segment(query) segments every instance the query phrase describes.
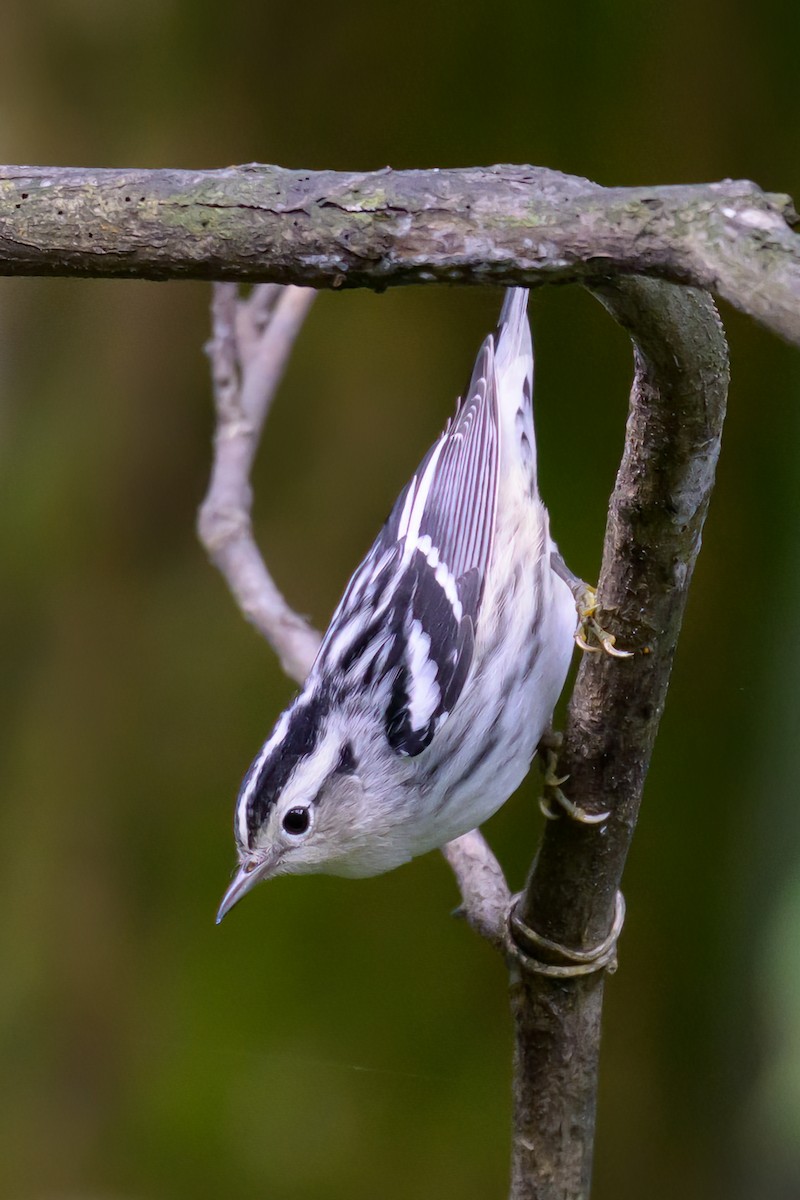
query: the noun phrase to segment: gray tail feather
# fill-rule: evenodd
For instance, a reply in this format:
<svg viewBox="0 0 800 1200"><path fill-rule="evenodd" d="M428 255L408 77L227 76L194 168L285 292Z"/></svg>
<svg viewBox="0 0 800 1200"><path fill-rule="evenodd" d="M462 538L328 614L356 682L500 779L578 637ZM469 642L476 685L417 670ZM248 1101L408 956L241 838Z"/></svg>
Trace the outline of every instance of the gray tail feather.
<svg viewBox="0 0 800 1200"><path fill-rule="evenodd" d="M529 376L529 389L532 388L533 358L532 344L527 312L528 290L523 288L510 288L506 291L495 338L497 370L500 378L516 364L515 375L519 373L520 359L524 364L525 374ZM527 398L529 402L531 398L529 393Z"/></svg>
<svg viewBox="0 0 800 1200"><path fill-rule="evenodd" d="M506 291L496 336L495 367L499 409L504 416L504 425L508 435L514 439L524 462L531 474L534 489L536 485L535 437L533 422L533 348L527 313L528 290L523 288L511 288Z"/></svg>
<svg viewBox="0 0 800 1200"><path fill-rule="evenodd" d="M514 287L506 289L503 303L498 323L498 333L505 325L518 326L525 319L529 292L527 288Z"/></svg>
<svg viewBox="0 0 800 1200"><path fill-rule="evenodd" d="M495 337L495 364L500 385L507 381L507 386L524 392L525 407L532 407L533 363L533 349L527 313L528 290L523 288L509 288L506 292ZM514 396L510 402L520 402Z"/></svg>

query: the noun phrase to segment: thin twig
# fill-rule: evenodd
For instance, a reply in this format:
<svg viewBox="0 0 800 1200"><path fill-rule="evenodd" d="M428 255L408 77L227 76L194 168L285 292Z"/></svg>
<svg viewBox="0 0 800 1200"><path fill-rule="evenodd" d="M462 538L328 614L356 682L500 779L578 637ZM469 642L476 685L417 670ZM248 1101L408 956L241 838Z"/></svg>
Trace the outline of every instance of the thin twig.
<svg viewBox="0 0 800 1200"><path fill-rule="evenodd" d="M301 684L310 670L321 637L285 600L267 569L253 537L251 522L252 499L250 474L265 421L292 348L315 294L311 289L256 287L248 301L238 301L236 284L215 284L212 308L213 336L207 348L211 363L217 423L214 441L214 457L209 488L198 517L198 533L207 552L226 580L242 613L272 645L286 674Z"/></svg>
<svg viewBox="0 0 800 1200"><path fill-rule="evenodd" d="M480 831L474 830L443 846L442 851L456 878L462 897L461 912L474 930L501 951L505 951L506 921L511 900L511 895L500 864Z"/></svg>

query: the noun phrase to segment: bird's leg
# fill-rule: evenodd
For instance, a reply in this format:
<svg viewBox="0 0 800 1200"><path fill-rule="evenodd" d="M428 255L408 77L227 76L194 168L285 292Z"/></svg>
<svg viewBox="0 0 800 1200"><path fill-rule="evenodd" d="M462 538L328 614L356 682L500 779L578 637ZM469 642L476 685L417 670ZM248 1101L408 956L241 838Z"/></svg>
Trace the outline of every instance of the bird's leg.
<svg viewBox="0 0 800 1200"><path fill-rule="evenodd" d="M597 610L597 591L592 585L582 584L583 590L576 600L579 621L574 640L582 650L593 653L604 651L613 657L622 658L632 657L632 652L619 649L615 645L616 637L604 629L597 620L595 614ZM588 639L591 635L600 645L590 644Z"/></svg>
<svg viewBox="0 0 800 1200"><path fill-rule="evenodd" d="M591 813L571 801L560 788L569 779L568 775L560 776L556 774L558 763L558 755L563 742L563 736L550 727L543 735L538 746L538 752L543 759L543 779L544 791L538 803L544 816L549 820L557 819L561 814L559 808L572 819L580 823L588 825L602 824L610 816L609 812Z"/></svg>
<svg viewBox="0 0 800 1200"><path fill-rule="evenodd" d="M597 603L596 589L572 573L559 553L555 552L551 554L551 565L553 570L569 587L574 597L578 616L578 625L574 636L577 644L581 649L590 653L600 653L604 651L611 656L619 658L632 657L632 652L618 649L615 644L616 640L615 636L604 629L596 619ZM590 644L589 637L596 639L596 644Z"/></svg>

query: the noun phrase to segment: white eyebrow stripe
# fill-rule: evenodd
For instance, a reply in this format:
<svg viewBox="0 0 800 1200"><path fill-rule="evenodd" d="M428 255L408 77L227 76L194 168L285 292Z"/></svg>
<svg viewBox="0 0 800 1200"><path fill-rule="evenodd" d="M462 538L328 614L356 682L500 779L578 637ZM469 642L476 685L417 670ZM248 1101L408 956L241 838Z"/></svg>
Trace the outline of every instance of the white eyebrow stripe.
<svg viewBox="0 0 800 1200"><path fill-rule="evenodd" d="M284 737L288 724L290 710L286 710L279 719L271 736L265 744L250 770L248 782L239 797L236 809L236 825L239 841L244 845L248 845L248 809L249 803L257 787L264 764L277 743Z"/></svg>
<svg viewBox="0 0 800 1200"><path fill-rule="evenodd" d="M247 805L244 797L240 797L237 806L236 813L237 841L243 846L247 846L248 842L247 813Z"/></svg>

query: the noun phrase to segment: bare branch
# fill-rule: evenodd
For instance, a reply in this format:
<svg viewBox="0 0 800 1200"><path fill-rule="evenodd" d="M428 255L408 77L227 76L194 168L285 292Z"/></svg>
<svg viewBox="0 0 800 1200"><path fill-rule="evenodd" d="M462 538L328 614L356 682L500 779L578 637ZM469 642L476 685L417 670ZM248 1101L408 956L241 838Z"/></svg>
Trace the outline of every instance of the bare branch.
<svg viewBox="0 0 800 1200"><path fill-rule="evenodd" d="M598 297L633 337L635 369L624 454L611 500L598 593L601 623L637 653L627 660L585 654L570 703L558 772L569 776L569 800L588 811L609 810L611 818L599 827L563 818L548 823L518 910L523 923L550 941L582 952L604 941L613 923L616 896L639 809L644 782L666 696L672 662L713 483L725 410L728 378L727 346L717 313L708 295L646 280L630 280L596 289ZM512 1197L516 1200L555 1200L588 1194L592 1155L603 980L597 973L563 983L523 969L512 983L512 1007L516 1023L515 1124Z"/></svg>
<svg viewBox="0 0 800 1200"><path fill-rule="evenodd" d="M71 168L0 167L0 273L168 278L206 278L303 284L317 287L385 286L432 281L484 284L593 282L621 275L643 275L709 289L791 341L800 343L800 237L792 230L798 219L787 196L766 193L747 181L669 187L603 188L579 178L528 166L367 173L303 172L255 164L215 171L94 170Z"/></svg>
<svg viewBox="0 0 800 1200"><path fill-rule="evenodd" d="M250 473L267 416L295 340L314 298L313 290L272 285L256 286L247 301L239 301L237 284L216 283L212 303L212 338L208 345L217 418L211 481L198 517L198 533L207 552L224 577L242 613L272 645L287 676L302 685L316 656L321 635L289 606L272 579L252 534ZM482 835L476 829L443 848L461 891L463 914L476 931L499 948L503 947L510 895L500 866Z"/></svg>
<svg viewBox="0 0 800 1200"><path fill-rule="evenodd" d="M287 604L268 572L252 535L250 474L263 426L294 342L315 295L311 289L257 287L248 301L238 302L236 284L216 284L212 308L213 335L207 349L211 360L217 421L214 460L209 488L198 517L198 532L207 552L226 580L243 614L272 644L286 673L299 684L305 679L319 647L319 634Z"/></svg>
<svg viewBox="0 0 800 1200"><path fill-rule="evenodd" d="M442 851L456 878L462 897L461 911L473 929L497 948L504 951L506 946L506 925L511 899L511 895L499 863L479 830L474 830L444 846Z"/></svg>

